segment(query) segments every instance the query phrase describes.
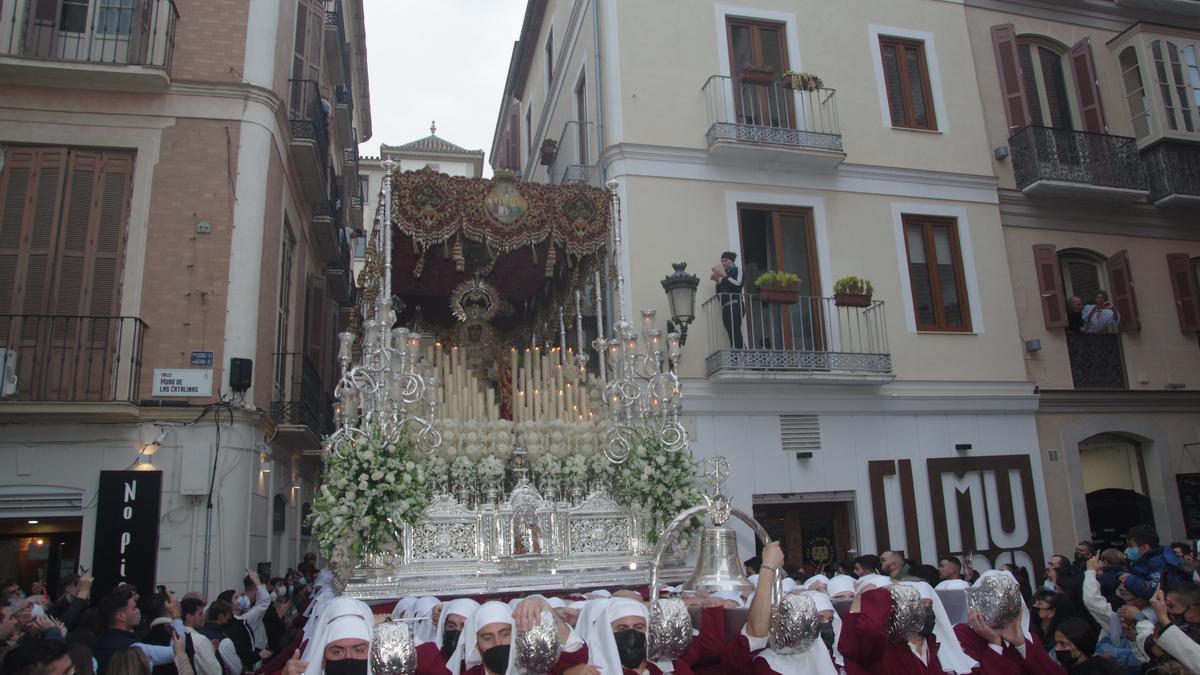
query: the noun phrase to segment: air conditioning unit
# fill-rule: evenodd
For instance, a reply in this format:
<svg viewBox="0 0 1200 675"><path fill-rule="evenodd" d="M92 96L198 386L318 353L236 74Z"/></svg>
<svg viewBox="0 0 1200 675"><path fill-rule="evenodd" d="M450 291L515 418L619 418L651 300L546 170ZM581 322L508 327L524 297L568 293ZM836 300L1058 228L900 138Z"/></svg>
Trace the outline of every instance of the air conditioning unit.
<svg viewBox="0 0 1200 675"><path fill-rule="evenodd" d="M0 348L0 397L7 397L16 395L18 391L18 352L14 349L10 349Z"/></svg>

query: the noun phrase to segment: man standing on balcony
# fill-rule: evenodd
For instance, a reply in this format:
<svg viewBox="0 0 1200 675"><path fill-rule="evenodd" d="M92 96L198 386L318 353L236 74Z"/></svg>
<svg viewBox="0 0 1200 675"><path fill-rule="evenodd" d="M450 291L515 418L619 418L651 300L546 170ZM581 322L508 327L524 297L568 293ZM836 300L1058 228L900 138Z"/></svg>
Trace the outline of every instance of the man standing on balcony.
<svg viewBox="0 0 1200 675"><path fill-rule="evenodd" d="M741 325L743 316L742 285L739 270L735 263L737 256L734 252L726 251L721 254L720 265L714 266L710 279L716 283L716 290L721 308L722 320L732 349L744 349L744 342Z"/></svg>

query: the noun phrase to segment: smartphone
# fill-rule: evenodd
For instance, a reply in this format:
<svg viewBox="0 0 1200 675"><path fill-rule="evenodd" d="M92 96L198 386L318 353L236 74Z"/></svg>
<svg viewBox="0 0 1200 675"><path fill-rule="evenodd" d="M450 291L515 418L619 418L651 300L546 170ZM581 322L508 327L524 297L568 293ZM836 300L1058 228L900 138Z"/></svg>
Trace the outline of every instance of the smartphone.
<svg viewBox="0 0 1200 675"><path fill-rule="evenodd" d="M184 626L182 620L178 618L172 620L172 627L175 635L182 638L185 634Z"/></svg>

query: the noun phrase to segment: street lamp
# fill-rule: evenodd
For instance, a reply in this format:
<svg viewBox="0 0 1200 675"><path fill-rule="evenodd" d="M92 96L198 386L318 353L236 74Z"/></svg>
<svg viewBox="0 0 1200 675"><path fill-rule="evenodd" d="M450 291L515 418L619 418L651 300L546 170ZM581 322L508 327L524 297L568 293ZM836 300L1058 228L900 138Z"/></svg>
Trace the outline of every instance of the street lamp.
<svg viewBox="0 0 1200 675"><path fill-rule="evenodd" d="M680 326L680 345L686 342L688 326L695 318L695 301L699 280L697 276L686 272L686 262L683 263L671 263L675 271L664 278L661 282L668 298L672 320L675 324Z"/></svg>

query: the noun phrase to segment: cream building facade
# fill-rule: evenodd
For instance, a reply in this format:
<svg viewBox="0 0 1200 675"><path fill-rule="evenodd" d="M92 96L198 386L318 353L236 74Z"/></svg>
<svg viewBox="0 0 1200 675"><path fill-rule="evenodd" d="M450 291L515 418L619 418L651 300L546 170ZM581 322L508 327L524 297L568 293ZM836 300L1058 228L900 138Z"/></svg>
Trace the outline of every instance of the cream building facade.
<svg viewBox="0 0 1200 675"><path fill-rule="evenodd" d="M669 317L659 280L680 260L703 279L684 357L685 405L697 457L725 454L735 466L727 490L784 542L790 563L811 565L891 548L928 563L948 553L974 553L979 568L1014 560L1036 571L1051 544L1034 385L1026 379L987 123L963 3L921 0L866 3L553 1L531 0L513 57L492 148L492 164L536 181L618 181L628 310L652 308ZM727 328L708 272L724 250L735 252L749 293ZM793 305L764 304L751 282L769 268L801 276L800 300ZM833 299L835 280L852 274L872 280L875 295L865 307L842 306ZM819 75L812 89L780 85L786 71ZM754 549L748 532L740 533L745 557Z"/></svg>
<svg viewBox="0 0 1200 675"><path fill-rule="evenodd" d="M1200 446L1200 311L1196 270L1200 262L1200 116L1200 10L1194 3L1121 1L1113 3L1002 2L968 0L966 12L995 175L999 177L1000 213L1027 376L1039 389L1038 440L1048 488L1049 517L1055 551L1070 551L1078 540L1095 539L1123 548L1124 529L1141 522L1155 524L1164 542L1200 538L1200 522L1195 511L1198 464L1194 454ZM1073 295L1091 304L1098 290L1107 292L1120 318L1119 332L1086 335L1070 324L1066 306Z"/></svg>
<svg viewBox="0 0 1200 675"><path fill-rule="evenodd" d="M98 569L113 542L128 534L148 567L134 579L148 594L156 582L178 591L202 590L210 597L239 581L245 569L267 564L275 574L296 565L310 546L303 523L320 469L318 437L329 428L334 372L333 337L354 297L348 234L361 226L357 144L372 135L361 0L279 0L190 3L156 0L126 2L9 0L0 5L0 200L0 345L4 368L0 452L0 559L18 565L0 576L46 575L50 582L81 565ZM100 493L100 471L132 469L161 478L160 499L120 477L115 504ZM121 496L140 500L135 508L121 509Z"/></svg>

